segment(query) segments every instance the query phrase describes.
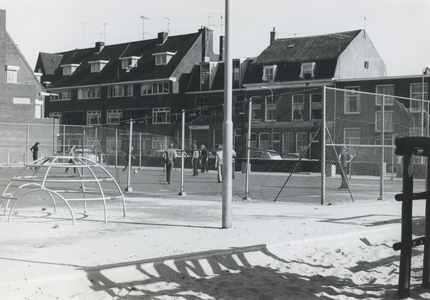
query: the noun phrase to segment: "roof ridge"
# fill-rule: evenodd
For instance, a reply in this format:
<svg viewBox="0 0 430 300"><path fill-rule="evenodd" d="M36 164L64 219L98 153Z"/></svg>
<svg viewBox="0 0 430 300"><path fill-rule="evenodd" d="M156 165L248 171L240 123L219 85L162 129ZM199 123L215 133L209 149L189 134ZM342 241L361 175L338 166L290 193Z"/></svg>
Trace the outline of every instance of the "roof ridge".
<svg viewBox="0 0 430 300"><path fill-rule="evenodd" d="M357 29L359 30L355 30L347 31L337 32L325 34L317 34L305 36L292 37L288 38L279 38L273 41L276 41L289 40L300 39L311 38L328 36L341 35L339 34L353 33L357 34L363 30L365 29Z"/></svg>

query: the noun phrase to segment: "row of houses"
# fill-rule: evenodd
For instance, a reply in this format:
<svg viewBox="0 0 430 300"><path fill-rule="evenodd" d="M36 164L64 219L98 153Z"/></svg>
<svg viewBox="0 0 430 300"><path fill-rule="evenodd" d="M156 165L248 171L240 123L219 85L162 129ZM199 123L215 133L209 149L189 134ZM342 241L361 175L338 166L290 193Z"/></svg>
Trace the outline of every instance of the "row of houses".
<svg viewBox="0 0 430 300"><path fill-rule="evenodd" d="M272 149L282 153L300 153L314 137L321 123L324 87L350 90L352 92L326 100L327 120L333 131L333 143L358 143L374 144L380 137L380 125L378 119L382 111L380 101L376 96L371 102L360 99L359 91L397 97L384 102L385 130L392 135L420 133L426 124L422 103L406 100L410 98L428 100L428 75L388 77L384 62L365 30L357 30L305 37L277 38L275 28L268 35L269 46L255 57L233 59L233 99L234 143L236 148L244 147L248 113L252 114L252 130L251 139L254 148ZM34 71L45 91L40 93L43 105L41 116L50 118L67 125L108 125L120 128L126 120L132 119L144 122L151 134L164 134L177 120L176 116L185 110L188 125L187 136L211 148L222 142L222 129L224 93L224 37L219 37L219 50L216 54L213 49L213 31L203 26L194 33L172 36L160 31L157 38L110 45L98 41L93 47L56 53L40 53ZM414 121L401 125L402 131L398 131L392 124L396 117L396 104L400 115L405 109ZM306 156L313 157L319 151L310 149ZM248 99L254 99L254 105L249 108ZM357 125L357 120L361 120L364 125ZM170 131L171 136L179 133Z"/></svg>

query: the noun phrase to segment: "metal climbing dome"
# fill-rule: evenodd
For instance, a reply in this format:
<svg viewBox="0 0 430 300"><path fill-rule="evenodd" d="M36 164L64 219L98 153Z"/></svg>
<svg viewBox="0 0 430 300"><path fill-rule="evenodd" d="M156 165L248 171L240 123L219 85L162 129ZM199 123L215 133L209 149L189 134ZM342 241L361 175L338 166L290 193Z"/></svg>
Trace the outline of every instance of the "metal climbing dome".
<svg viewBox="0 0 430 300"><path fill-rule="evenodd" d="M47 193L52 201L55 213L58 199L66 205L70 212L73 224L75 224L75 216L71 204L73 202L82 202L84 207L84 213L86 213L88 201L97 201L103 203L104 215L104 222L108 221L107 205L107 201L117 200L122 202L123 212L124 217L126 213L126 208L123 194L120 187L112 175L102 166L96 162L87 158L78 156L52 156L39 159L21 169L10 181L3 192L0 201L0 206L4 204L4 215L6 215L10 205L8 220L10 220L12 213L17 205L22 202L29 201L31 194L43 192Z"/></svg>

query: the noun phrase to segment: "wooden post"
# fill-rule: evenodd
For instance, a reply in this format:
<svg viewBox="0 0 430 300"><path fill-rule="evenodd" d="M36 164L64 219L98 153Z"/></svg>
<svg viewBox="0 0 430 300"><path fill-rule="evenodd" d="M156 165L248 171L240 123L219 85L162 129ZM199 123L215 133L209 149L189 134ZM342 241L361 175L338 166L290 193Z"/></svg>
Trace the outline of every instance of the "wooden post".
<svg viewBox="0 0 430 300"><path fill-rule="evenodd" d="M429 158L427 155L426 160L427 167L426 172L426 197L425 220L425 232L423 262L423 274L422 283L423 287L430 288L430 182L429 178L430 170Z"/></svg>
<svg viewBox="0 0 430 300"><path fill-rule="evenodd" d="M398 295L402 298L409 297L411 268L412 244L412 213L413 191L413 164L412 159L413 151L413 147L406 147L404 155L403 180L403 190L402 213L401 245L400 265L399 276Z"/></svg>

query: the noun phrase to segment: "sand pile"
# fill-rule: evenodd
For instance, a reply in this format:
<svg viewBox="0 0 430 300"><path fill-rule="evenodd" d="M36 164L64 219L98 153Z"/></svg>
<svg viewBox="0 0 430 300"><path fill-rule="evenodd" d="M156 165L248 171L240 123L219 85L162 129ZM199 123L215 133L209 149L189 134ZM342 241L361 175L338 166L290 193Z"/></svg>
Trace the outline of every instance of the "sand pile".
<svg viewBox="0 0 430 300"><path fill-rule="evenodd" d="M87 277L68 278L64 285L58 278L53 282L34 282L29 284L38 286L31 298L21 298L18 292L11 299L97 299L103 300L120 299L161 299L165 300L216 299L372 299L397 299L397 290L399 267L399 252L392 250L392 244L396 240L387 240L380 236L384 243L377 243L377 233L367 237L357 236L343 238L341 247L339 242L331 239L308 243L293 243L286 245L266 246L229 250L210 257L200 254L183 257L173 257L148 263L118 267L114 265L89 272ZM414 248L414 257L412 262L411 299L430 299L430 290L426 290L421 287L422 265L422 246Z"/></svg>

